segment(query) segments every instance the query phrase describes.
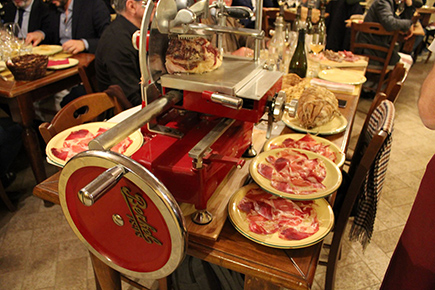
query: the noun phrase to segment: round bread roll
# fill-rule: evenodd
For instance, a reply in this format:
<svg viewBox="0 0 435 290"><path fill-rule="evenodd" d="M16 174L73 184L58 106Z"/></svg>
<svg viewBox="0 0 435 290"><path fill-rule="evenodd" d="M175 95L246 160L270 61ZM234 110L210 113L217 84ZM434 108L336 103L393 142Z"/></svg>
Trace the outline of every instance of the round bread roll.
<svg viewBox="0 0 435 290"><path fill-rule="evenodd" d="M316 86L312 86L304 90L298 101L297 116L300 122L301 126L305 128L310 129L323 125L327 123L340 114L338 107L338 101L334 94L325 88Z"/></svg>

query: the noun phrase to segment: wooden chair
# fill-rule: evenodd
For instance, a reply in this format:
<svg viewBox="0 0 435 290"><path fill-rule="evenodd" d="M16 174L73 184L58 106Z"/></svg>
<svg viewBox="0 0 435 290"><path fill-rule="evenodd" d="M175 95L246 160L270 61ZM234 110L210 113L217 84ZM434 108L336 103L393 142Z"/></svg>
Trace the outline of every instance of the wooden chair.
<svg viewBox="0 0 435 290"><path fill-rule="evenodd" d="M105 112L112 111L113 115L117 114L127 108L121 106L117 98L111 97L106 93L100 93L88 94L80 97L70 102L58 112L50 123L47 122L43 123L39 126L39 130L45 142L48 143L51 138L62 131L71 127L92 121L98 121L106 118L106 116L102 116Z"/></svg>
<svg viewBox="0 0 435 290"><path fill-rule="evenodd" d="M262 28L265 32L265 36L267 37L271 37L270 33L269 33L271 29L274 29L274 23L278 13L279 13L280 9L278 8L273 7L267 8L269 7L265 7L263 8L262 19ZM296 13L290 12L289 10L285 10L284 20L291 23L295 20L296 16Z"/></svg>
<svg viewBox="0 0 435 290"><path fill-rule="evenodd" d="M350 179L348 186L340 188L342 195L337 197L334 207L334 211L336 211L336 219L335 226L333 230L333 237L327 262L327 268L325 284L325 289L330 290L334 288L334 283L336 271L336 267L340 252L343 236L350 216L354 206L364 188L364 184L369 174L375 174L377 178L383 181L386 167L379 167L375 166L380 161L385 161L384 158L388 159L388 155L384 155L383 152L389 153L390 137L392 130L392 121L394 118L394 104L386 99L385 94L379 93L375 98L373 108L368 114L359 138L356 147L348 172ZM382 166L386 166L384 162Z"/></svg>
<svg viewBox="0 0 435 290"><path fill-rule="evenodd" d="M373 65L369 64L367 68L367 73L379 74L379 81L376 89L376 93L380 92L386 75L389 71L389 63L396 43L399 35L399 31L386 31L381 24L369 22L358 23L352 22L351 27L351 52L358 54L363 55L368 57L370 61L375 61L381 63L378 65ZM388 47L369 43L359 42L357 35L360 34L367 34L383 36L390 36L391 38ZM366 53L364 50L369 50L372 52L378 52L379 54L375 55ZM384 57L378 56L379 55L384 55Z"/></svg>
<svg viewBox="0 0 435 290"><path fill-rule="evenodd" d="M405 81L407 76L407 72L405 68L404 67L403 63L397 63L394 68L390 73L388 78L386 81L386 88L384 91L387 97L387 99L394 103L395 103L396 100L400 92Z"/></svg>
<svg viewBox="0 0 435 290"><path fill-rule="evenodd" d="M88 94L94 93L99 91L98 88L98 84L96 76L95 61L95 59L94 59L86 65L79 65L78 69L79 75L81 79L87 95Z"/></svg>

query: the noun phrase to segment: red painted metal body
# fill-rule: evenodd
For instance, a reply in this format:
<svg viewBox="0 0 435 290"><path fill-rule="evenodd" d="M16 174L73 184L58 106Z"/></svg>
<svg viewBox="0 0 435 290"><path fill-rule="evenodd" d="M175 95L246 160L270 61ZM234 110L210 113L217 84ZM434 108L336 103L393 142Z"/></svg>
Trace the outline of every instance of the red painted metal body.
<svg viewBox="0 0 435 290"><path fill-rule="evenodd" d="M166 223L159 209L141 189L127 178L123 178L110 190L111 194L107 194L98 200L98 202L89 207L84 205L77 197L77 192L107 169L95 166L87 166L74 172L68 180L65 193L68 210L75 225L86 240L96 251L108 258L111 262L128 270L146 273L156 271L166 264L172 253L170 233ZM111 215L115 213L123 217L126 225L121 227L112 222Z"/></svg>
<svg viewBox="0 0 435 290"><path fill-rule="evenodd" d="M144 166L158 178L168 189L177 201L194 204L197 209L206 209L208 200L225 177L252 142L253 123L237 121L211 146L211 152L204 156L202 169L195 169L192 158L188 156L188 152L211 131L220 119L200 114L189 114L184 116L180 116L177 121L165 125L177 128L185 133L182 139L163 135L157 135L147 142L131 157Z"/></svg>

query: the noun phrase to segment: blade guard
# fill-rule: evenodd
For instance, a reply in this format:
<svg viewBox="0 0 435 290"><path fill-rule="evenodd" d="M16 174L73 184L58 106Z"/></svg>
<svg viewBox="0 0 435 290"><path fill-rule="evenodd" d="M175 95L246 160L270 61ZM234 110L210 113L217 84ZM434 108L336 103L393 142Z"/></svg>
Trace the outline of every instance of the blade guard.
<svg viewBox="0 0 435 290"><path fill-rule="evenodd" d="M59 182L59 194L61 206L67 220L74 232L90 251L98 258L112 268L129 276L146 279L159 279L167 276L175 270L184 258L187 247L187 231L182 213L176 201L163 184L146 169L135 161L125 156L109 151L90 150L78 154L67 163L63 169ZM93 204L85 204L80 198L79 192L89 184L109 169L122 166L126 172L101 196Z"/></svg>

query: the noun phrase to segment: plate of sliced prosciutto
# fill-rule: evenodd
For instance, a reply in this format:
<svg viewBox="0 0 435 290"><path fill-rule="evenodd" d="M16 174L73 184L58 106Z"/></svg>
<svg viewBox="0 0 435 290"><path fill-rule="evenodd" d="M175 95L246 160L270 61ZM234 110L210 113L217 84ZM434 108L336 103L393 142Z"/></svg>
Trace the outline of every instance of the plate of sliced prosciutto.
<svg viewBox="0 0 435 290"><path fill-rule="evenodd" d="M335 163L338 167L342 166L345 160L345 154L333 143L327 139L309 134L304 134L295 133L291 134L287 134L281 135L271 139L265 143L264 147L264 151L268 151L273 149L282 148L293 148L306 150L311 151L317 153L326 157Z"/></svg>
<svg viewBox="0 0 435 290"><path fill-rule="evenodd" d="M343 132L346 128L348 123L346 118L342 115L336 116L331 120L327 123L310 129L304 127L300 124L300 120L297 117L295 118L290 117L287 113L283 113L282 120L284 124L295 131L299 132L323 135L332 135L337 134Z"/></svg>
<svg viewBox="0 0 435 290"><path fill-rule="evenodd" d="M118 123L100 122L93 122L72 127L59 133L52 138L47 145L46 150L47 157L56 165L63 167L67 162L70 159L75 155L80 152L88 150L88 145L89 141L95 138L117 124ZM138 130L110 149L113 151L128 156L132 155L135 152L142 146L144 139L142 133Z"/></svg>
<svg viewBox="0 0 435 290"><path fill-rule="evenodd" d="M322 155L309 151L299 149L285 148L280 148L262 152L252 160L249 170L252 178L259 186L268 192L281 197L296 200L311 200L325 197L337 190L342 181L342 177L341 172L337 165Z"/></svg>
<svg viewBox="0 0 435 290"><path fill-rule="evenodd" d="M276 196L265 191L256 184L252 183L237 190L230 198L228 208L230 220L235 228L244 236L253 241L266 246L285 249L293 249L307 247L321 241L330 231L334 223L334 215L331 207L325 199L318 199L310 201L294 201Z"/></svg>

